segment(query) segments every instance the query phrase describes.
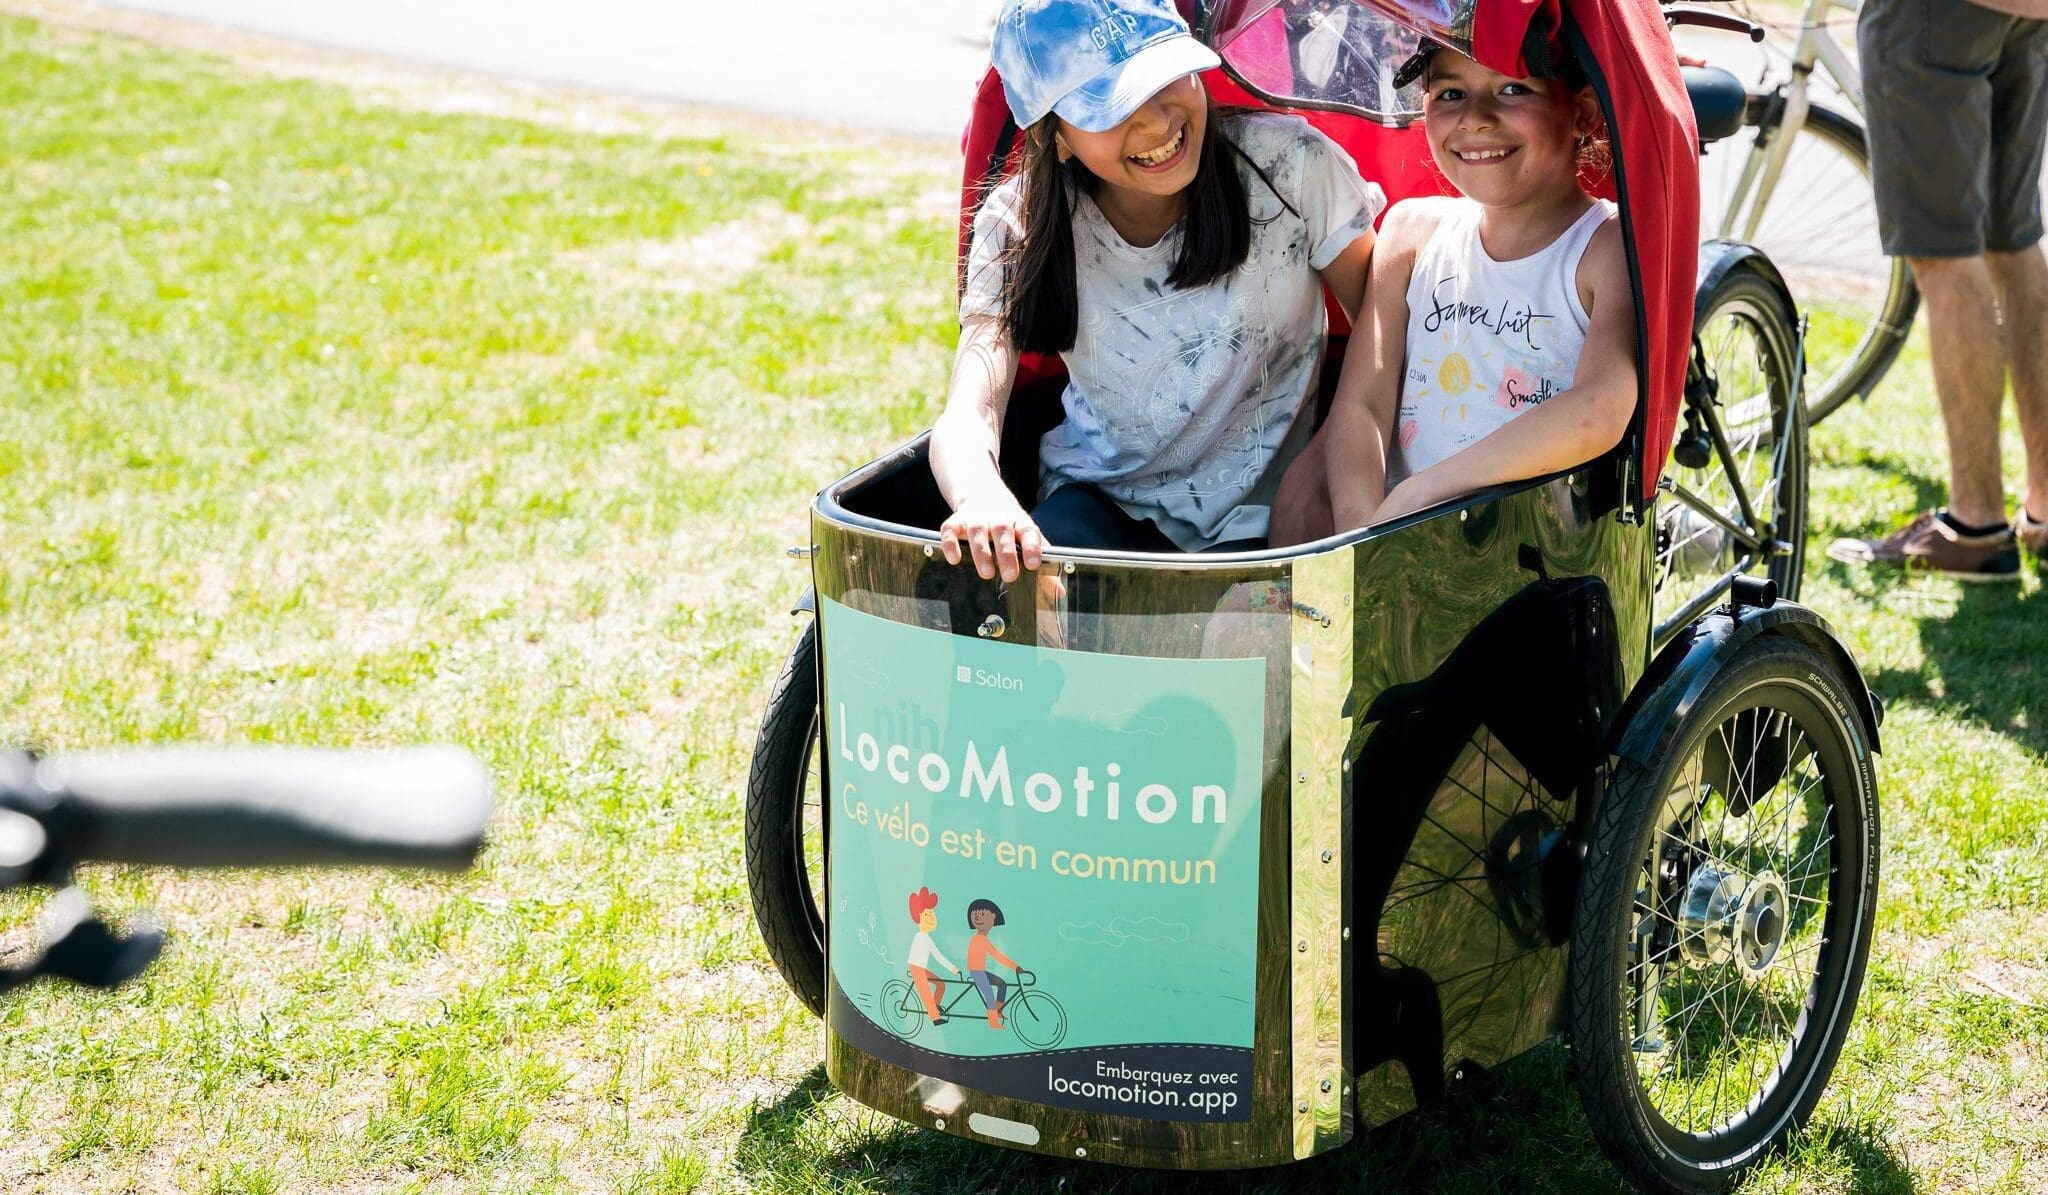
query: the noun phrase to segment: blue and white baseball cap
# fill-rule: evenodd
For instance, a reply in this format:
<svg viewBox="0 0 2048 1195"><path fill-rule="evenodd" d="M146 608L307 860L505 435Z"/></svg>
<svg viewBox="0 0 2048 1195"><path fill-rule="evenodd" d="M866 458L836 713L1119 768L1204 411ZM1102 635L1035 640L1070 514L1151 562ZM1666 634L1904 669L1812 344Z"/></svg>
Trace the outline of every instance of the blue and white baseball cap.
<svg viewBox="0 0 2048 1195"><path fill-rule="evenodd" d="M1011 112L1020 127L1029 127L1053 112L1083 131L1106 131L1130 117L1150 97L1179 78L1219 66L1218 56L1194 38L1170 0L1005 0L993 34L992 61L1002 81Z"/></svg>

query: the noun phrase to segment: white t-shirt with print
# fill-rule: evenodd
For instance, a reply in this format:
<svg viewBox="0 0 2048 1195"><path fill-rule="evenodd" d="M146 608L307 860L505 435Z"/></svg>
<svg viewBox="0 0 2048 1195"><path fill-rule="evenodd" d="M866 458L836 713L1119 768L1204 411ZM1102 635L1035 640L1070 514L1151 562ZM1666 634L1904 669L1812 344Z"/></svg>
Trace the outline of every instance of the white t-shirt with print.
<svg viewBox="0 0 2048 1195"><path fill-rule="evenodd" d="M1287 460L1305 443L1309 427L1296 419L1317 383L1325 321L1319 272L1364 232L1384 205L1382 189L1363 180L1347 153L1299 117L1259 113L1226 122L1223 128L1272 186L1239 161L1253 223L1249 255L1237 271L1214 283L1184 291L1165 284L1179 250L1179 228L1145 249L1128 245L1085 193L1074 204L1078 314L1075 346L1062 356L1070 377L1062 399L1067 418L1041 441L1042 497L1068 482L1094 483L1134 517L1153 520L1178 547L1190 551L1266 535L1271 493ZM994 188L976 218L961 316L1001 316L1002 255L1022 232L1021 177Z"/></svg>

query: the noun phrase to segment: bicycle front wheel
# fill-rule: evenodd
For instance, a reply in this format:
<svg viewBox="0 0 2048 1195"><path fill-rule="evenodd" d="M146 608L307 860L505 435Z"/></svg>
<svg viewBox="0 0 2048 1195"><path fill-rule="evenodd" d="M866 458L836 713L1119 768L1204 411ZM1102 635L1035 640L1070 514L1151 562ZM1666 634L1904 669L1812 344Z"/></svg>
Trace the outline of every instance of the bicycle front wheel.
<svg viewBox="0 0 2048 1195"><path fill-rule="evenodd" d="M1068 1023L1064 1008L1049 994L1034 990L1025 990L1014 997L1005 1006L1003 1016L1018 1038L1027 1046L1036 1050L1052 1049L1064 1039Z"/></svg>
<svg viewBox="0 0 2048 1195"><path fill-rule="evenodd" d="M1764 179L1766 154L1783 131L1785 96L1775 92L1750 95L1744 132L1708 147L1701 160L1701 237L1743 240L1760 247L1782 272L1793 295L1811 319L1806 342L1808 425L1814 424L1852 398L1867 395L1883 377L1900 350L1917 308L1918 294L1905 260L1886 256L1881 245L1864 132L1856 121L1822 105L1811 104L1787 151L1784 166L1775 179Z"/></svg>
<svg viewBox="0 0 2048 1195"><path fill-rule="evenodd" d="M1850 712L1858 700L1836 664L1803 643L1765 635L1745 646L1678 719L1665 754L1644 764L1623 761L1593 823L1575 910L1568 997L1573 1067L1595 1137L1643 1190L1669 1195L1722 1192L1736 1185L1745 1170L1800 1129L1819 1103L1853 1018L1867 959L1878 893L1879 813L1869 746Z"/></svg>

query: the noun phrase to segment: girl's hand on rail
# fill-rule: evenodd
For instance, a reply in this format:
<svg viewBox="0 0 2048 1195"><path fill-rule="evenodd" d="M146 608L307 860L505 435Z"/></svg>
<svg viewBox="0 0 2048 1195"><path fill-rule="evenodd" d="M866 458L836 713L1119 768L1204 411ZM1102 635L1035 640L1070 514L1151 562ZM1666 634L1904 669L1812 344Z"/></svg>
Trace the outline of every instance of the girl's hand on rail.
<svg viewBox="0 0 2048 1195"><path fill-rule="evenodd" d="M960 544L964 541L978 573L985 581L999 575L1006 584L1017 581L1021 568L1035 570L1041 565L1046 542L1034 522L1014 497L1006 493L999 498L973 498L964 503L939 526L941 552L950 564L960 564L964 556Z"/></svg>

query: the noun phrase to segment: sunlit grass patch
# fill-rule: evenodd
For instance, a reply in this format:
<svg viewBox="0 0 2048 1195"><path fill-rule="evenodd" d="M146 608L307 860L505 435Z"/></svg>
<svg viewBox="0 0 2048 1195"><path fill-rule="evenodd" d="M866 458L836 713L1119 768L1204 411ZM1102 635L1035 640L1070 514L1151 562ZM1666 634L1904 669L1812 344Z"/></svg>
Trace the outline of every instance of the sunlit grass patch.
<svg viewBox="0 0 2048 1195"><path fill-rule="evenodd" d="M483 753L501 782L502 813L480 875L455 881L342 874L192 879L110 870L86 878L105 909L156 908L174 932L173 951L137 985L109 995L40 987L2 1007L10 1131L0 1161L7 1188L303 1189L321 1185L686 1190L725 1172L718 1098L745 1101L809 1067L815 1041L791 1015L740 910L735 775L801 579L780 560L817 482L929 417L949 339L951 221L927 215L950 170L943 153L897 144L891 172L854 169L854 148L762 146L723 136L578 134L552 124L384 108L337 87L248 77L206 61L0 19L6 210L0 214L0 379L14 417L0 433L11 535L0 547L0 731L51 748L179 739L343 744L454 740ZM751 241L716 267L649 247L716 246L743 230ZM0 899L8 921L27 918L32 897Z"/></svg>

